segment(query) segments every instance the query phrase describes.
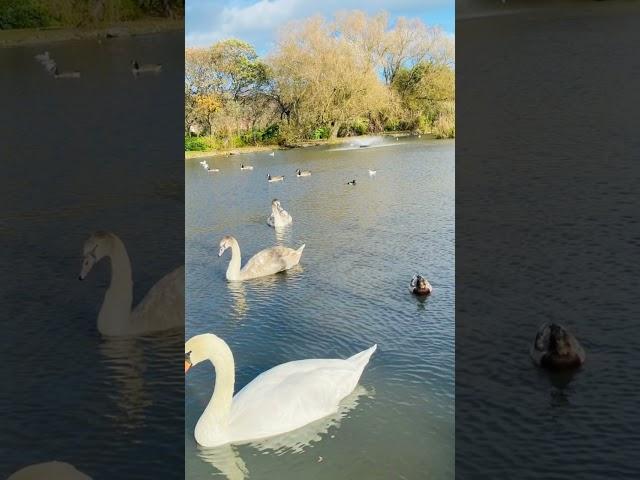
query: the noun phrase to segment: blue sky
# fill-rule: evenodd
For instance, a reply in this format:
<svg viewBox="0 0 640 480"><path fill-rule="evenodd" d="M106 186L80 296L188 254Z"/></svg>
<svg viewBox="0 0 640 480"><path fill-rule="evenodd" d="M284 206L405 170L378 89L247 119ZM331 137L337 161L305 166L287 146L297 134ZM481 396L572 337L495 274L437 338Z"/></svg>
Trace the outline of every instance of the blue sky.
<svg viewBox="0 0 640 480"><path fill-rule="evenodd" d="M219 40L230 38L237 38L247 41L253 45L259 54L265 54L272 48L279 28L292 20L301 19L317 14L329 17L341 10L363 10L371 14L384 10L388 12L392 21L398 17L420 18L425 23L431 25L439 25L446 31L453 34L455 21L455 0L370 0L366 1L340 0L186 0L186 47L207 46Z"/></svg>

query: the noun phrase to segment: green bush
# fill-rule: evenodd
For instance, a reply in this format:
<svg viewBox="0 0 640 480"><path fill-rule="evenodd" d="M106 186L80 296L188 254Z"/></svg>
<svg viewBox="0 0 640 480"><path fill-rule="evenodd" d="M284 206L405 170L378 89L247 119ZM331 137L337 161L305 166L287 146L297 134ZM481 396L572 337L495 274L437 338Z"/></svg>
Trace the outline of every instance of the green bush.
<svg viewBox="0 0 640 480"><path fill-rule="evenodd" d="M278 124L272 124L266 128L262 134L261 138L263 142L277 141L279 135L280 129Z"/></svg>
<svg viewBox="0 0 640 480"><path fill-rule="evenodd" d="M52 18L44 7L34 0L0 0L0 29L25 28L35 28L47 26L51 24Z"/></svg>
<svg viewBox="0 0 640 480"><path fill-rule="evenodd" d="M328 127L319 127L314 130L313 130L311 134L311 138L314 140L328 139L330 137L331 133L331 129Z"/></svg>
<svg viewBox="0 0 640 480"><path fill-rule="evenodd" d="M368 120L366 119L359 118L350 125L350 130L353 134L358 135L364 135L369 133L370 125Z"/></svg>
<svg viewBox="0 0 640 480"><path fill-rule="evenodd" d="M185 137L185 151L208 151L216 149L219 147L218 143L215 138L207 137Z"/></svg>

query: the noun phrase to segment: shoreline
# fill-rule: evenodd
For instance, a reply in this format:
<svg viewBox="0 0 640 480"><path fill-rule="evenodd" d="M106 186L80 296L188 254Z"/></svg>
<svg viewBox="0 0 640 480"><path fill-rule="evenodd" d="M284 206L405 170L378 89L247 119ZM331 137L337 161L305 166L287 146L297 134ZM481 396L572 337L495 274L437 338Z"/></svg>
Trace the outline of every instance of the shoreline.
<svg viewBox="0 0 640 480"><path fill-rule="evenodd" d="M81 27L77 28L65 27L56 27L21 29L0 30L0 48L5 48L36 45L73 40L92 39L103 39L118 38L184 30L184 19L167 19L159 17L147 17L138 20L124 21L97 27Z"/></svg>
<svg viewBox="0 0 640 480"><path fill-rule="evenodd" d="M276 145L266 145L248 146L219 150L197 151L185 151L185 160L197 158L224 156L232 156L266 151L287 150L306 148L317 146L340 144L351 142L355 140L381 136L391 136L404 137L413 136L413 132L403 131L397 131L393 132L387 132L377 135L362 135L358 136L342 137L332 140L309 140L286 146ZM427 138L435 138L434 134L428 133L423 134Z"/></svg>

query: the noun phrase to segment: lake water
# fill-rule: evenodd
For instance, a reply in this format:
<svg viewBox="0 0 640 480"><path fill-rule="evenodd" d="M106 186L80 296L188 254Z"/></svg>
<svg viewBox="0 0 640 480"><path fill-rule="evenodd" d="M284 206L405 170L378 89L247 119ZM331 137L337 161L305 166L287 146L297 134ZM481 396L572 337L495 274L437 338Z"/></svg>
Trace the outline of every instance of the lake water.
<svg viewBox="0 0 640 480"><path fill-rule="evenodd" d="M209 363L190 369L185 386L185 467L189 480L222 475L229 478L330 479L448 479L454 476L454 218L455 184L454 141L377 137L369 148L346 145L279 151L272 157L266 152L208 159L210 167L222 170L217 175L205 172L197 159L185 161L186 203L187 337L210 331L227 341L236 359L236 392L260 373L280 363L307 358L345 358L376 343L379 347L364 372L358 390L344 402L341 414L262 444L207 450L196 445L192 431L212 392L215 372ZM234 285L224 280L230 253L218 258L218 242L226 233L237 237L245 261L260 249L279 244L295 247L306 244L300 266L290 272ZM281 235L266 225L272 198L278 198L293 217L293 224ZM434 287L434 294L423 302L408 293L408 283L416 271L426 275ZM265 180L268 173L287 176L284 182L270 184ZM312 177L295 178L295 169L312 170ZM241 162L256 167L252 172L240 171ZM368 169L378 170L375 177L368 176ZM356 178L357 186L345 185Z"/></svg>
<svg viewBox="0 0 640 480"><path fill-rule="evenodd" d="M637 367L639 363L637 262L640 233L637 211L640 147L637 132L640 89L631 81L640 71L637 47L640 43L640 5L636 2L596 1L570 6L552 6L456 23L458 115L457 130L457 229L456 400L456 473L460 478L569 479L640 478L637 456L640 427L638 408ZM527 354L538 327L544 321L557 321L573 331L586 350L586 365L572 377L561 382L535 367Z"/></svg>
<svg viewBox="0 0 640 480"><path fill-rule="evenodd" d="M98 264L83 283L78 280L83 242L96 229L107 229L119 235L128 249L133 269L135 304L158 279L184 262L182 141L179 133L182 127L183 31L170 34L97 41L73 41L41 46L0 49L0 66L11 75L0 75L0 88L5 93L0 114L3 173L0 179L3 201L0 207L0 265L3 370L1 376L0 405L3 415L0 433L0 479L29 464L55 460L68 462L95 479L183 478L183 374L179 365L184 343L182 329L132 340L104 340L96 330L96 318L110 277L107 259ZM55 80L32 57L46 48L64 70L81 70L81 79ZM134 79L129 63L133 57L165 64L161 76Z"/></svg>

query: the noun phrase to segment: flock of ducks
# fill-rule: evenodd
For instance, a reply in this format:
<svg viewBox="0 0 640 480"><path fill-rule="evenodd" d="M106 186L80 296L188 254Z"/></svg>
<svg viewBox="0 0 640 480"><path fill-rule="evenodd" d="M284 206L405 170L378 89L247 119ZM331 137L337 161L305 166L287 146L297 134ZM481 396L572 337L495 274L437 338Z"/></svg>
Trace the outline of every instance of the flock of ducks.
<svg viewBox="0 0 640 480"><path fill-rule="evenodd" d="M204 160L199 162L203 169L210 173L220 173L220 169L215 168L211 168L206 160ZM275 175L267 174L267 182L272 183L286 180L284 175ZM296 169L295 176L299 178L302 177L308 177L312 175L312 171L306 170ZM255 170L253 166L241 163L240 168L241 171L250 171ZM371 178L377 174L377 170L373 170L369 169L368 173ZM346 183L349 185L356 186L356 180L354 179ZM271 152L267 155L271 156L275 156L275 152Z"/></svg>
<svg viewBox="0 0 640 480"><path fill-rule="evenodd" d="M46 71L52 75L55 79L72 78L80 78L80 71L67 71L61 72L58 68L57 63L50 55L49 50L35 55L35 59L42 64ZM137 77L138 75L148 73L160 73L162 70L162 64L141 64L135 59L131 61L131 70L133 75Z"/></svg>

